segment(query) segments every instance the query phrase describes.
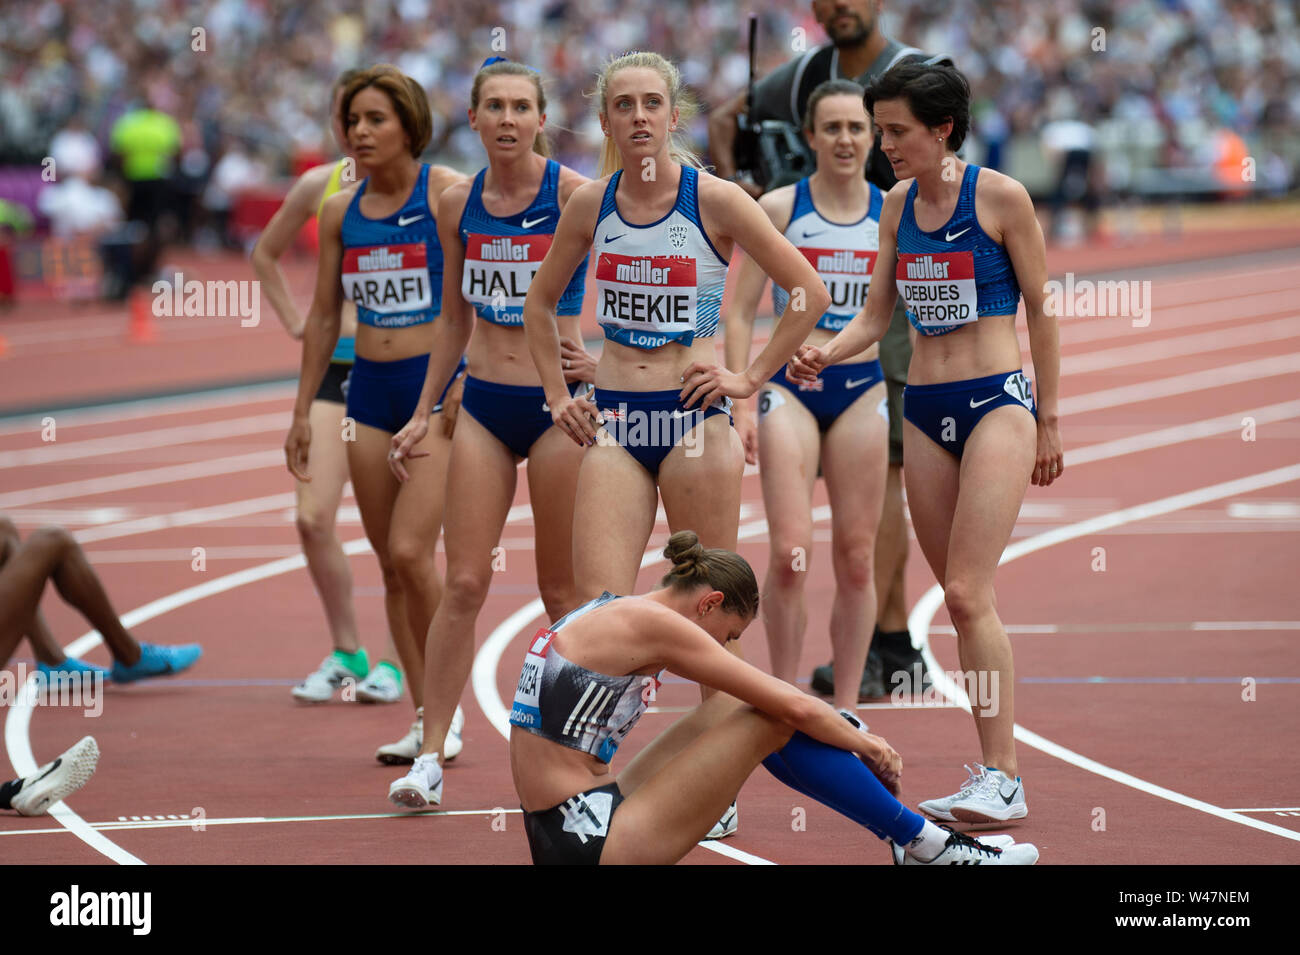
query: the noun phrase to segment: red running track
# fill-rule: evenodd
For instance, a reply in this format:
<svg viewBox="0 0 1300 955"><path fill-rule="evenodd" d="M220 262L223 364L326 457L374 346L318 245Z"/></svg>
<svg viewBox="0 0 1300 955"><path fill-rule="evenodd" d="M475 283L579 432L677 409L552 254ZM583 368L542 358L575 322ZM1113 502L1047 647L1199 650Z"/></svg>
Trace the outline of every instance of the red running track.
<svg viewBox="0 0 1300 955"><path fill-rule="evenodd" d="M1016 712L1030 817L1006 830L1041 847L1042 863L1282 863L1300 860L1300 772L1288 751L1300 718L1300 606L1295 589L1300 523L1300 271L1293 250L1216 263L1208 260L1121 277L1151 280L1152 317L1146 328L1119 318L1062 318L1065 477L1050 489L1030 488L1011 547L1034 547L999 571L997 592L1017 660ZM407 704L297 706L287 692L328 650L319 604L303 569L277 567L297 555L291 488L280 453L292 389L270 386L248 392L53 415L57 440L42 441L42 414L0 422L0 508L25 530L52 521L73 527L124 614L171 596L170 604L131 627L143 641L202 641L205 658L184 677L107 690L97 719L70 707L6 707L5 743L9 761L47 760L85 733L95 734L104 755L94 780L67 802L78 819L0 817L0 858L14 862L147 863L527 862L524 837L511 787L504 740L489 720L495 698L510 700L531 619L501 626L534 599L530 520L523 506L505 532L506 563L481 615L478 642L498 634L499 666L481 649L486 680L466 693L465 751L448 772L443 813L395 818L384 796L397 772L372 760L374 746L401 736L412 716ZM759 773L742 790L740 833L723 847L745 861L888 863L875 837ZM864 717L904 755L906 802L951 792L979 753L969 715L951 706L902 707L864 707ZM80 345L52 337L17 368L33 400L3 399L10 406L127 386L114 362L67 364ZM908 597L940 667L957 670L955 639L916 547L908 568ZM809 628L801 674L828 657L828 522L821 518L808 583ZM372 651L382 644L382 588L369 552L352 557L358 615ZM741 551L763 574L768 557L758 476L746 474ZM698 697L692 685L670 682L626 748L629 756ZM213 369L248 358L247 337L212 334L201 346ZM81 620L52 597L43 606L64 642L86 632ZM345 542L364 537L349 497L339 523ZM751 661L768 663L760 622L744 639ZM700 847L686 861L717 864L730 858ZM242 583L229 575L259 569L283 572ZM165 341L155 356L193 361ZM205 548L206 570L192 569L195 547ZM198 584L220 591L192 600ZM650 550L667 537L660 521ZM275 344L273 328L255 339ZM87 658L107 662L102 646Z"/></svg>

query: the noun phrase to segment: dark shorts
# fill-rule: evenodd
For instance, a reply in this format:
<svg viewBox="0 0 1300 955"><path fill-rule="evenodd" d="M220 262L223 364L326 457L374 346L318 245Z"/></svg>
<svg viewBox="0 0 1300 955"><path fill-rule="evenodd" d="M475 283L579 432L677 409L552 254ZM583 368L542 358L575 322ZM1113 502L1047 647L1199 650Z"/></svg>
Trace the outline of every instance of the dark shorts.
<svg viewBox="0 0 1300 955"><path fill-rule="evenodd" d="M1031 384L1020 371L975 379L926 385L907 385L905 392L904 413L907 419L937 444L960 459L967 441L980 420L993 409L1007 405L1022 406L1037 418Z"/></svg>
<svg viewBox="0 0 1300 955"><path fill-rule="evenodd" d="M527 457L532 446L553 424L551 412L545 402L544 390L540 387L507 385L489 382L466 375L460 410L467 413L520 458ZM578 382L569 385L571 395L575 392Z"/></svg>
<svg viewBox="0 0 1300 955"><path fill-rule="evenodd" d="M341 404L346 404L346 397L349 386L348 378L352 370L352 364L331 361L315 397L313 401L323 401Z"/></svg>
<svg viewBox="0 0 1300 955"><path fill-rule="evenodd" d="M350 378L346 399L348 417L358 422L395 435L408 423L415 412L426 374L429 356L423 354L391 362L373 361L357 356ZM432 413L439 412L453 376L432 409ZM457 374L466 367L463 357L457 369Z"/></svg>
<svg viewBox="0 0 1300 955"><path fill-rule="evenodd" d="M786 365L769 380L781 386L809 410L816 420L820 431L824 434L844 411L884 379L879 361L873 360L868 362L827 366L813 385L793 382L786 378ZM775 399L780 396L764 390L760 395L758 408L760 416L776 407Z"/></svg>
<svg viewBox="0 0 1300 955"><path fill-rule="evenodd" d="M658 470L667 454L698 425L708 418L720 414L731 416L731 398L724 398L703 411L697 406L687 410L678 399L679 390L640 392L628 392L597 389L592 397L604 420L603 430L634 457L651 475L657 478Z"/></svg>
<svg viewBox="0 0 1300 955"><path fill-rule="evenodd" d="M900 295L896 304L889 327L880 342L879 359L885 376L889 403L888 407L890 420L889 443L890 465L899 465L903 464L902 431L903 411L902 400L912 353L911 341L904 303Z"/></svg>
<svg viewBox="0 0 1300 955"><path fill-rule="evenodd" d="M598 865L613 815L624 798L616 782L576 795L551 809L524 813L524 825L534 865Z"/></svg>

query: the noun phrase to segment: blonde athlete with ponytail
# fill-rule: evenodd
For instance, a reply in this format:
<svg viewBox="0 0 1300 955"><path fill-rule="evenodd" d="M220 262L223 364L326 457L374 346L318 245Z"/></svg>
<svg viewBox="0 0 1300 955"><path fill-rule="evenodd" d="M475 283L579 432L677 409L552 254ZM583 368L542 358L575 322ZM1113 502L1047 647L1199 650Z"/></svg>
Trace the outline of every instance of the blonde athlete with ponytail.
<svg viewBox="0 0 1300 955"><path fill-rule="evenodd" d="M744 452L727 416L731 399L752 396L804 339L830 300L815 271L739 187L701 172L698 161L678 140L679 128L693 111L676 68L657 53L635 52L614 59L601 74L594 94L605 139L601 180L577 188L562 215L551 248L531 284L523 312L528 341L555 424L578 445L591 445L579 474L574 539L574 568L579 600L589 600L604 591L631 593L661 496L670 529L694 528L707 546L736 547ZM737 243L784 287L798 291L771 341L744 372L730 372L719 362L714 341L728 260ZM564 357L555 315L566 282L595 245L597 316L607 339L595 372L595 397L571 396L566 385L570 359Z"/></svg>

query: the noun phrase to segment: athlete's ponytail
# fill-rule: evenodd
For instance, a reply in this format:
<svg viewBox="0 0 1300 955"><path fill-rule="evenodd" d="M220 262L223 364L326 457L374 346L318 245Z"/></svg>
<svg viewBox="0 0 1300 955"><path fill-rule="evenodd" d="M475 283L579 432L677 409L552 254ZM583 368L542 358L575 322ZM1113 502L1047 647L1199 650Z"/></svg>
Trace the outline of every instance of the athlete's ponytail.
<svg viewBox="0 0 1300 955"><path fill-rule="evenodd" d="M619 71L629 68L647 68L656 71L663 80L668 92L670 109L675 108L679 110L678 123L679 130L698 114L698 104L684 87L679 70L663 56L653 52L633 51L611 59L599 75L594 94L598 115L608 117L606 98L610 79ZM700 169L705 168L701 159L685 143L679 132L669 132L668 152L670 159L680 164ZM612 137L606 136L602 148L599 175L603 177L622 168L622 156Z"/></svg>
<svg viewBox="0 0 1300 955"><path fill-rule="evenodd" d="M674 565L672 569L662 580L659 586L688 591L704 585L723 594L722 610L735 613L748 620L757 614L759 599L758 585L753 571L748 562L733 552L718 548L704 549L694 531L684 530L672 534L662 554Z"/></svg>
<svg viewBox="0 0 1300 955"><path fill-rule="evenodd" d="M488 79L495 76L518 75L532 80L536 91L537 108L539 115L546 113L547 101L540 73L520 63L497 57L486 62L475 75L471 90L470 106L474 111L478 109L482 85ZM541 156L549 158L551 153L548 137L544 129L539 128L533 143L533 151Z"/></svg>

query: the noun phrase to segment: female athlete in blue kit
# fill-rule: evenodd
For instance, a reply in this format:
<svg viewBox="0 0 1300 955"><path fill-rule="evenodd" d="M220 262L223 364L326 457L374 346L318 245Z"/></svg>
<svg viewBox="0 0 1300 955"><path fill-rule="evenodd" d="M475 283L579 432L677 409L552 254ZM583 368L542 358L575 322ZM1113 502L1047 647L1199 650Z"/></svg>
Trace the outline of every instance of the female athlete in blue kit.
<svg viewBox="0 0 1300 955"><path fill-rule="evenodd" d="M973 709L983 759L957 794L919 804L937 819L982 822L1022 818L1028 813L1013 740L1013 667L1011 646L996 609L993 581L999 558L1010 536L1028 484L1049 485L1064 471L1058 415L1059 345L1056 320L1044 312L1045 248L1033 205L1023 186L1002 174L964 162L956 156L969 127L969 88L962 74L950 66L905 61L868 86L864 102L882 136L882 146L901 182L888 194L881 217L879 256L864 311L828 345L800 347L792 373L809 381L829 365L855 354L884 334L896 295L902 293L917 336L904 396L906 484L915 533L930 566L944 588L946 605L957 633L960 663L965 673L990 674L995 698ZM1014 318L1022 293L1038 385L1037 403L1024 373Z"/></svg>
<svg viewBox="0 0 1300 955"><path fill-rule="evenodd" d="M539 864L661 864L679 861L708 830L760 762L783 783L825 804L889 840L895 864L1034 864L1038 849L1000 837L982 842L925 821L895 799L902 766L900 757L882 738L869 734L858 720L725 652L724 645L739 638L758 611L759 594L752 568L732 551L703 548L693 531L674 533L664 552L673 567L656 590L642 596L618 597L605 593L537 632L529 645L511 710L510 761L533 861ZM672 725L615 776L609 769L617 749L645 711L664 669L721 691Z"/></svg>
<svg viewBox="0 0 1300 955"><path fill-rule="evenodd" d="M600 76L595 95L606 140L601 162L605 178L576 189L556 229L554 241L532 283L523 312L528 341L556 425L579 445L592 445L580 468L573 539L575 580L580 601L604 592L631 593L654 522L659 494L671 529L693 527L707 546L736 546L744 453L727 417L728 397L751 396L805 337L830 300L815 271L772 225L740 187L700 172L697 160L675 141L686 103L678 70L658 54L637 51L612 60ZM714 341L730 249L737 243L784 287L804 289L767 346L744 372L731 373L718 363ZM555 313L566 284L594 245L596 250L597 317L607 338L595 372L595 397L570 396Z"/></svg>
<svg viewBox="0 0 1300 955"><path fill-rule="evenodd" d="M874 343L844 363L826 368L814 384L792 382L781 367L759 394L757 425L749 406L737 412L738 429L748 449L756 436L770 543L769 569L765 584L764 623L775 676L792 683L796 679L806 622L804 592L813 549L812 497L818 475L824 475L831 506L832 558L836 584L829 625L836 677L834 701L838 707L854 708L876 616L874 577L875 536L881 517L888 462L888 414L883 374ZM878 229L883 193L863 176L872 141L870 120L862 104L863 87L849 80L832 80L818 86L809 97L804 131L817 157L817 171L809 178L766 194L758 202L777 228L808 258L831 293L832 303L807 340L822 345L847 325L865 301L878 244ZM767 278L751 259L741 262L733 299L726 314L728 366L747 366L755 314ZM780 314L790 294L776 286L773 291L774 310Z"/></svg>
<svg viewBox="0 0 1300 955"><path fill-rule="evenodd" d="M526 457L539 590L549 619L554 620L576 605L572 563L573 500L583 449L554 427L538 375L526 348L521 311L532 274L549 248L556 225L573 192L588 179L550 159L544 129L546 101L539 73L498 57L479 70L471 91L469 117L487 152L489 163L474 179L453 185L444 192L437 212L445 264L443 312L436 330L423 399L432 398L455 371L456 358L469 344L468 365L448 473L446 519L447 589L428 631L426 647L425 713L426 742L407 776L391 784L388 798L400 805L418 809L442 800L441 742L456 728L457 704L473 664L475 623L493 577L494 554L514 495L518 460ZM595 362L581 347L579 316L583 304L586 262L570 276L558 308L569 387L594 378ZM427 429L427 416L420 415L393 438L393 471L404 481L404 465Z"/></svg>
<svg viewBox="0 0 1300 955"><path fill-rule="evenodd" d="M308 412L338 335L340 303L344 296L357 306L356 357L347 398L347 413L356 430L348 444L350 473L366 533L383 571L387 620L418 711L422 703L424 638L442 589L434 563L450 445L438 408L419 404L442 291L442 256L434 217L442 190L464 178L450 168L422 164L418 158L430 139L432 122L427 100L419 83L384 64L360 73L345 87L340 107L350 147L367 177L355 190L330 197L321 209L319 265L315 295L306 324L302 371L292 427L285 446L290 471L304 481L311 437ZM411 480L398 482L388 468L391 439L418 409L435 420L420 448L428 454L411 465ZM368 682L375 685L377 672L385 678L380 699L394 702L401 694L400 674L391 663L379 663ZM398 757L412 760L414 751Z"/></svg>

